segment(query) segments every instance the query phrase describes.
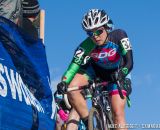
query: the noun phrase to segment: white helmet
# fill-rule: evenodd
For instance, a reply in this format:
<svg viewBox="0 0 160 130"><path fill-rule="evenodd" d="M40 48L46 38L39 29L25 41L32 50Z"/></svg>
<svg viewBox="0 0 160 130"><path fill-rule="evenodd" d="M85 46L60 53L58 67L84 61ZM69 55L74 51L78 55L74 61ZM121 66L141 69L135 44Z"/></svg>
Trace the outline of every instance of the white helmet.
<svg viewBox="0 0 160 130"><path fill-rule="evenodd" d="M108 29L109 30L107 31L112 30L113 26L112 20L111 20L104 10L94 9L92 9L88 11L84 16L82 22L82 26L85 31L94 29L95 28L102 27L100 26L107 25Z"/></svg>

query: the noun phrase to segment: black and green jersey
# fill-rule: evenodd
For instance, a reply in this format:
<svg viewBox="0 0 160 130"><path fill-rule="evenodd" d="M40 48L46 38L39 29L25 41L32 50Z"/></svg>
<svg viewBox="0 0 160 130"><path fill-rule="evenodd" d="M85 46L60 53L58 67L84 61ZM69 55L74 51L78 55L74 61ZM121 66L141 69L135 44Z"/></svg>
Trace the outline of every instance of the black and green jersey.
<svg viewBox="0 0 160 130"><path fill-rule="evenodd" d="M65 83L70 83L70 82L81 67L91 64L94 66L96 66L96 71L102 72L101 76L102 75L104 75L105 70L106 72L110 71L115 70L121 67L125 74L127 75L131 70L133 66L132 48L128 37L125 31L121 30L120 28L109 33L107 43L101 46L98 46L95 44L93 42L90 38L88 38L82 42L76 51L72 61L69 67L63 77L63 80L67 82Z"/></svg>

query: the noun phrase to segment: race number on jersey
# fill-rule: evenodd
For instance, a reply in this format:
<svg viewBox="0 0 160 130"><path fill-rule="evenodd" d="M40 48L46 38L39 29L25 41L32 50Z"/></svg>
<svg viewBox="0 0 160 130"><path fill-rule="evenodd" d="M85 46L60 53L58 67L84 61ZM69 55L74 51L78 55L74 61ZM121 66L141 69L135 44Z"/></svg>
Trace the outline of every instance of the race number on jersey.
<svg viewBox="0 0 160 130"><path fill-rule="evenodd" d="M131 50L132 48L130 42L128 38L124 38L121 40L122 46L123 47L125 51Z"/></svg>

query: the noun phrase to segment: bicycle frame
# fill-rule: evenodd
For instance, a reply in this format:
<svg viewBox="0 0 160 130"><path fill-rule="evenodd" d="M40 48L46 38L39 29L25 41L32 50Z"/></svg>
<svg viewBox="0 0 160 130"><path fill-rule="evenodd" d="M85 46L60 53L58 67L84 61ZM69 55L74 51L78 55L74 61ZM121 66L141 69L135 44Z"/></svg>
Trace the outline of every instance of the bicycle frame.
<svg viewBox="0 0 160 130"><path fill-rule="evenodd" d="M109 97L109 93L107 91L103 91L102 88L104 86L99 86L95 87L95 88L92 99L92 107L99 108L96 110L98 110L102 118L103 128L105 130L107 126L107 118L109 118L109 114L107 113L111 112L111 107ZM105 85L104 87L106 87ZM113 123L112 121L111 123Z"/></svg>
<svg viewBox="0 0 160 130"><path fill-rule="evenodd" d="M67 92L72 91L87 89L91 89L92 93L91 92L92 98L92 107L98 108L97 109L99 113L102 118L102 120L103 130L106 130L107 126L107 119L109 122L109 124L113 124L113 121L109 114L111 113L111 105L109 97L109 95L108 91L104 90L103 89L105 86L106 88L109 83L110 82L102 82L98 83L92 83L88 85L84 86L80 86L69 88L68 88ZM119 81L117 81L117 85L120 97L123 99L124 99L124 96L123 96L121 87Z"/></svg>

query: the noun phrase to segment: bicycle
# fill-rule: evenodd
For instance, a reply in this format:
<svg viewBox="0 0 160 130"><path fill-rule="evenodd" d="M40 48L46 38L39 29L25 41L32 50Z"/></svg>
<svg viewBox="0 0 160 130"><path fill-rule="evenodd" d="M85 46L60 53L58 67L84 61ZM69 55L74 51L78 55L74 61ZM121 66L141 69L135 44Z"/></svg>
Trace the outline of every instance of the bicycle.
<svg viewBox="0 0 160 130"><path fill-rule="evenodd" d="M80 86L69 88L67 90L68 93L70 91L83 90L82 92L82 93L85 98L85 99L90 98L91 98L92 103L92 107L89 113L89 119L88 126L89 130L114 130L114 125L112 113L111 105L108 91L105 89L110 82L97 82L97 80L93 81L89 81L89 84L84 86ZM119 81L116 81L119 94L122 99L124 99L124 97L122 93L122 89ZM66 96L64 96L65 100L65 102L66 106L71 108L71 107L68 100ZM87 90L89 91L89 95L85 95L83 92L83 91ZM130 108L130 100L128 96L127 97L127 103ZM85 130L83 129L78 129L81 130Z"/></svg>
<svg viewBox="0 0 160 130"><path fill-rule="evenodd" d="M89 81L89 85L84 86L80 86L69 88L68 88L67 92L71 91L80 90L86 90L88 89L91 95L92 96L88 96L91 97L92 103L92 107L89 113L88 126L89 130L114 130L113 122L113 118L111 109L111 105L109 97L109 95L108 91L104 89L108 84L110 82L97 82ZM121 89L119 81L117 81L117 83L119 94L122 99L124 99L124 97L122 93L122 89ZM85 94L84 96L86 96Z"/></svg>
<svg viewBox="0 0 160 130"><path fill-rule="evenodd" d="M114 124L113 119L111 108L111 104L109 99L109 95L108 91L104 90L104 87L106 87L108 83L106 82L103 82L99 83L96 84L94 82L92 85L92 93L93 91L92 96L93 96L92 99L92 107L89 113L88 125L88 129L91 130L112 130L114 129L110 128L109 129L110 125Z"/></svg>

